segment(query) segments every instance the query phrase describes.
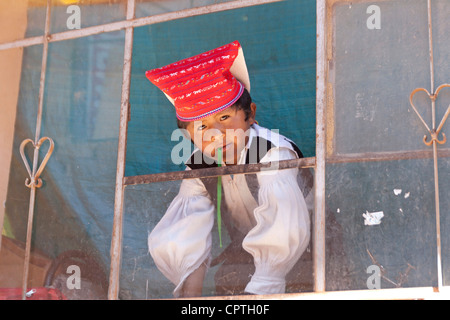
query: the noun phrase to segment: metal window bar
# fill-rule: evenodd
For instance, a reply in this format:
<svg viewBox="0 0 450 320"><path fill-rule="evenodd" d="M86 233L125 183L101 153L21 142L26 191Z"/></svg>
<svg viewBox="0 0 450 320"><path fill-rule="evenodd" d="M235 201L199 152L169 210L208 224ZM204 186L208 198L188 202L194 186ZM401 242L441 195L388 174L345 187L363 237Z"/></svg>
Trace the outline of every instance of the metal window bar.
<svg viewBox="0 0 450 320"><path fill-rule="evenodd" d="M325 269L325 172L326 144L326 114L327 88L327 39L326 35L327 29L327 15L326 0L317 0L316 5L316 31L317 35L316 42L316 137L316 152L315 183L315 211L313 225L313 239L314 243L313 250L314 290L317 292L324 292L326 288Z"/></svg>
<svg viewBox="0 0 450 320"><path fill-rule="evenodd" d="M51 0L47 0L47 5L45 25L45 31L43 39L43 49L41 70L38 103L38 108L36 124L35 139L25 139L20 146L20 153L25 166L30 177L26 179L25 184L30 190L29 210L27 222L27 228L23 269L22 280L22 300L26 299L27 286L29 269L31 246L34 213L36 193L36 189L42 187L42 181L39 177L43 171L45 166L53 151L54 143L52 139L48 137L40 138L42 119L43 105L45 86L45 81L48 53L48 36L50 33ZM45 141L49 141L50 146L42 162L38 167L39 152L40 148ZM29 166L28 161L25 155L25 148L28 143L31 143L34 149L32 167Z"/></svg>
<svg viewBox="0 0 450 320"><path fill-rule="evenodd" d="M373 152L349 154L337 154L327 155L327 163L346 163L351 162L374 161L390 161L394 160L417 159L427 159L433 157L433 150L417 150L415 151L408 151L386 152ZM446 149L442 149L437 156L441 158L450 157L450 150Z"/></svg>
<svg viewBox="0 0 450 320"><path fill-rule="evenodd" d="M239 165L235 166L225 166L214 168L208 168L185 171L180 171L133 176L128 176L124 177L124 186L143 184L166 181L170 181L186 179L191 179L209 177L214 177L226 175L255 173L272 168L280 169L299 168L315 168L315 157L309 157L305 158L264 163Z"/></svg>
<svg viewBox="0 0 450 320"><path fill-rule="evenodd" d="M115 194L114 214L111 247L110 256L111 254L110 280L108 290L108 299L118 299L120 271L123 221L124 179L126 156L126 145L129 114L129 99L130 91L131 69L134 27L127 27L125 35L125 39L123 77L120 115L119 138L117 164ZM135 0L128 0L127 7L127 13L126 17L130 20L134 18L135 14Z"/></svg>
<svg viewBox="0 0 450 320"><path fill-rule="evenodd" d="M441 89L445 87L450 87L450 84L441 84L435 91L434 66L434 62L432 28L432 15L431 0L427 0L428 22L429 47L430 77L431 94L424 88L414 89L410 96L410 104L413 109L430 134L431 138L431 141L427 142L427 136L424 136L423 141L428 147L432 145L433 149L434 184L435 192L435 201L436 245L437 261L438 291L442 291L443 283L441 248L440 212L439 185L438 162L437 144L445 144L446 140L446 135L442 133L444 139L439 140L439 134L450 113L450 104L448 107L437 129L436 126L436 107L435 103ZM420 91L425 91L428 95L431 101L432 117L432 123L431 130L416 108L413 102L414 95Z"/></svg>

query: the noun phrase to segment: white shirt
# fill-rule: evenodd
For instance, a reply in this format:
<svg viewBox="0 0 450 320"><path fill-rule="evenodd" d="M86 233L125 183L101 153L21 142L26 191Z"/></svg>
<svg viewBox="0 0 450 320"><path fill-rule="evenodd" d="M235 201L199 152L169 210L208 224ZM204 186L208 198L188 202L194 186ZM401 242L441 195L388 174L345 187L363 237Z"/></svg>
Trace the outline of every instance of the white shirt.
<svg viewBox="0 0 450 320"><path fill-rule="evenodd" d="M246 287L245 292L256 294L285 293L285 277L306 249L310 238L310 221L307 206L297 182L298 168L291 169L263 171L256 174L259 183L258 204L248 189L244 174L222 177L223 192L235 226L246 235L243 241L243 248L254 257L255 271ZM188 179L182 181L179 192L170 205L165 214L148 237L149 250L159 270L175 285L174 296L177 297L185 279L204 262L209 259L211 250L211 233L214 222L215 208L206 189L200 179ZM281 136L257 125L252 125L248 145L241 153L238 164L243 164L252 139L258 136L269 137L271 142L275 144L260 161L263 162L279 161L298 158L289 143Z"/></svg>

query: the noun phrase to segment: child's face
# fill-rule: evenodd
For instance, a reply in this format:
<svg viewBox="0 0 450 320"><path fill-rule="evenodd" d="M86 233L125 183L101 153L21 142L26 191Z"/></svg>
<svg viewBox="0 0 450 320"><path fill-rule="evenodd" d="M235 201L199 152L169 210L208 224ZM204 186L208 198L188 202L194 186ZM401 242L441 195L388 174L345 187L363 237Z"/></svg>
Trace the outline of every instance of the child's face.
<svg viewBox="0 0 450 320"><path fill-rule="evenodd" d="M245 147L249 138L249 128L255 121L256 104L252 103L251 108L252 112L246 121L246 116L244 111L231 107L198 121L194 121L188 124L186 128L190 135L191 139L198 148L207 156L216 160L218 156L217 148L222 148L222 162L229 166L237 163L241 152Z"/></svg>

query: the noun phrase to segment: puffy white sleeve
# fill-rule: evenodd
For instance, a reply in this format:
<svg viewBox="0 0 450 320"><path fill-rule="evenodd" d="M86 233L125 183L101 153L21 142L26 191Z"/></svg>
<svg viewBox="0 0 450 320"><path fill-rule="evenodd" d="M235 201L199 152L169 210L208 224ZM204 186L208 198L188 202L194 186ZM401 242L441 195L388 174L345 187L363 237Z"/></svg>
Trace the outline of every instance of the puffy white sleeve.
<svg viewBox="0 0 450 320"><path fill-rule="evenodd" d="M256 294L272 294L285 292L285 278L287 274L298 260L307 247L310 237L310 220L306 204L297 182L298 168L262 172L257 174L260 187L258 197L259 206L254 211L256 226L250 230L243 242L243 248L253 256L255 265L255 272L246 287L246 292ZM296 157L288 148L271 149L261 162L277 160L292 159Z"/></svg>
<svg viewBox="0 0 450 320"><path fill-rule="evenodd" d="M185 279L203 263L209 257L211 249L211 231L214 221L214 207L203 184L199 179L189 179L182 182L180 188L179 194L174 198L162 219L158 223L149 235L148 240L149 251L157 267L176 287L174 291L174 296L178 298L180 290Z"/></svg>

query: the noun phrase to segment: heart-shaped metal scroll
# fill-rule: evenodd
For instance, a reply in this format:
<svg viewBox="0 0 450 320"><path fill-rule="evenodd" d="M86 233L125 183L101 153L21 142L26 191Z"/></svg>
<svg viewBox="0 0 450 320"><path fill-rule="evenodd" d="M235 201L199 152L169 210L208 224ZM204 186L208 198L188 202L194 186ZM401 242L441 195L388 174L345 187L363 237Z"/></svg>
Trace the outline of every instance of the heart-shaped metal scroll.
<svg viewBox="0 0 450 320"><path fill-rule="evenodd" d="M54 141L48 137L44 137L39 140L36 145L33 140L29 139L25 139L20 146L20 153L25 166L27 171L29 175L29 178L26 178L25 185L30 188L40 188L42 185L42 180L39 178L43 171L53 151L54 147ZM36 152L38 152L40 148L45 141L49 141L49 148L43 160L36 171L34 167L32 171L27 159L24 152L25 148L28 143L32 144Z"/></svg>
<svg viewBox="0 0 450 320"><path fill-rule="evenodd" d="M410 103L413 109L429 133L430 133L431 139L429 142L427 135L424 136L423 141L427 146L431 146L435 140L438 144L445 144L447 139L445 134L442 133L443 138L440 141L438 136L450 113L450 104L448 107L438 127L435 130L434 128L430 129L430 128L425 121L418 111L413 102L413 98L416 93L420 91L424 91L428 96L432 102L434 109L434 104L436 100L441 89L446 87L450 87L450 84L443 84L437 88L436 93L430 94L427 89L422 88L418 88L413 91L410 96ZM433 116L434 118L434 113Z"/></svg>

